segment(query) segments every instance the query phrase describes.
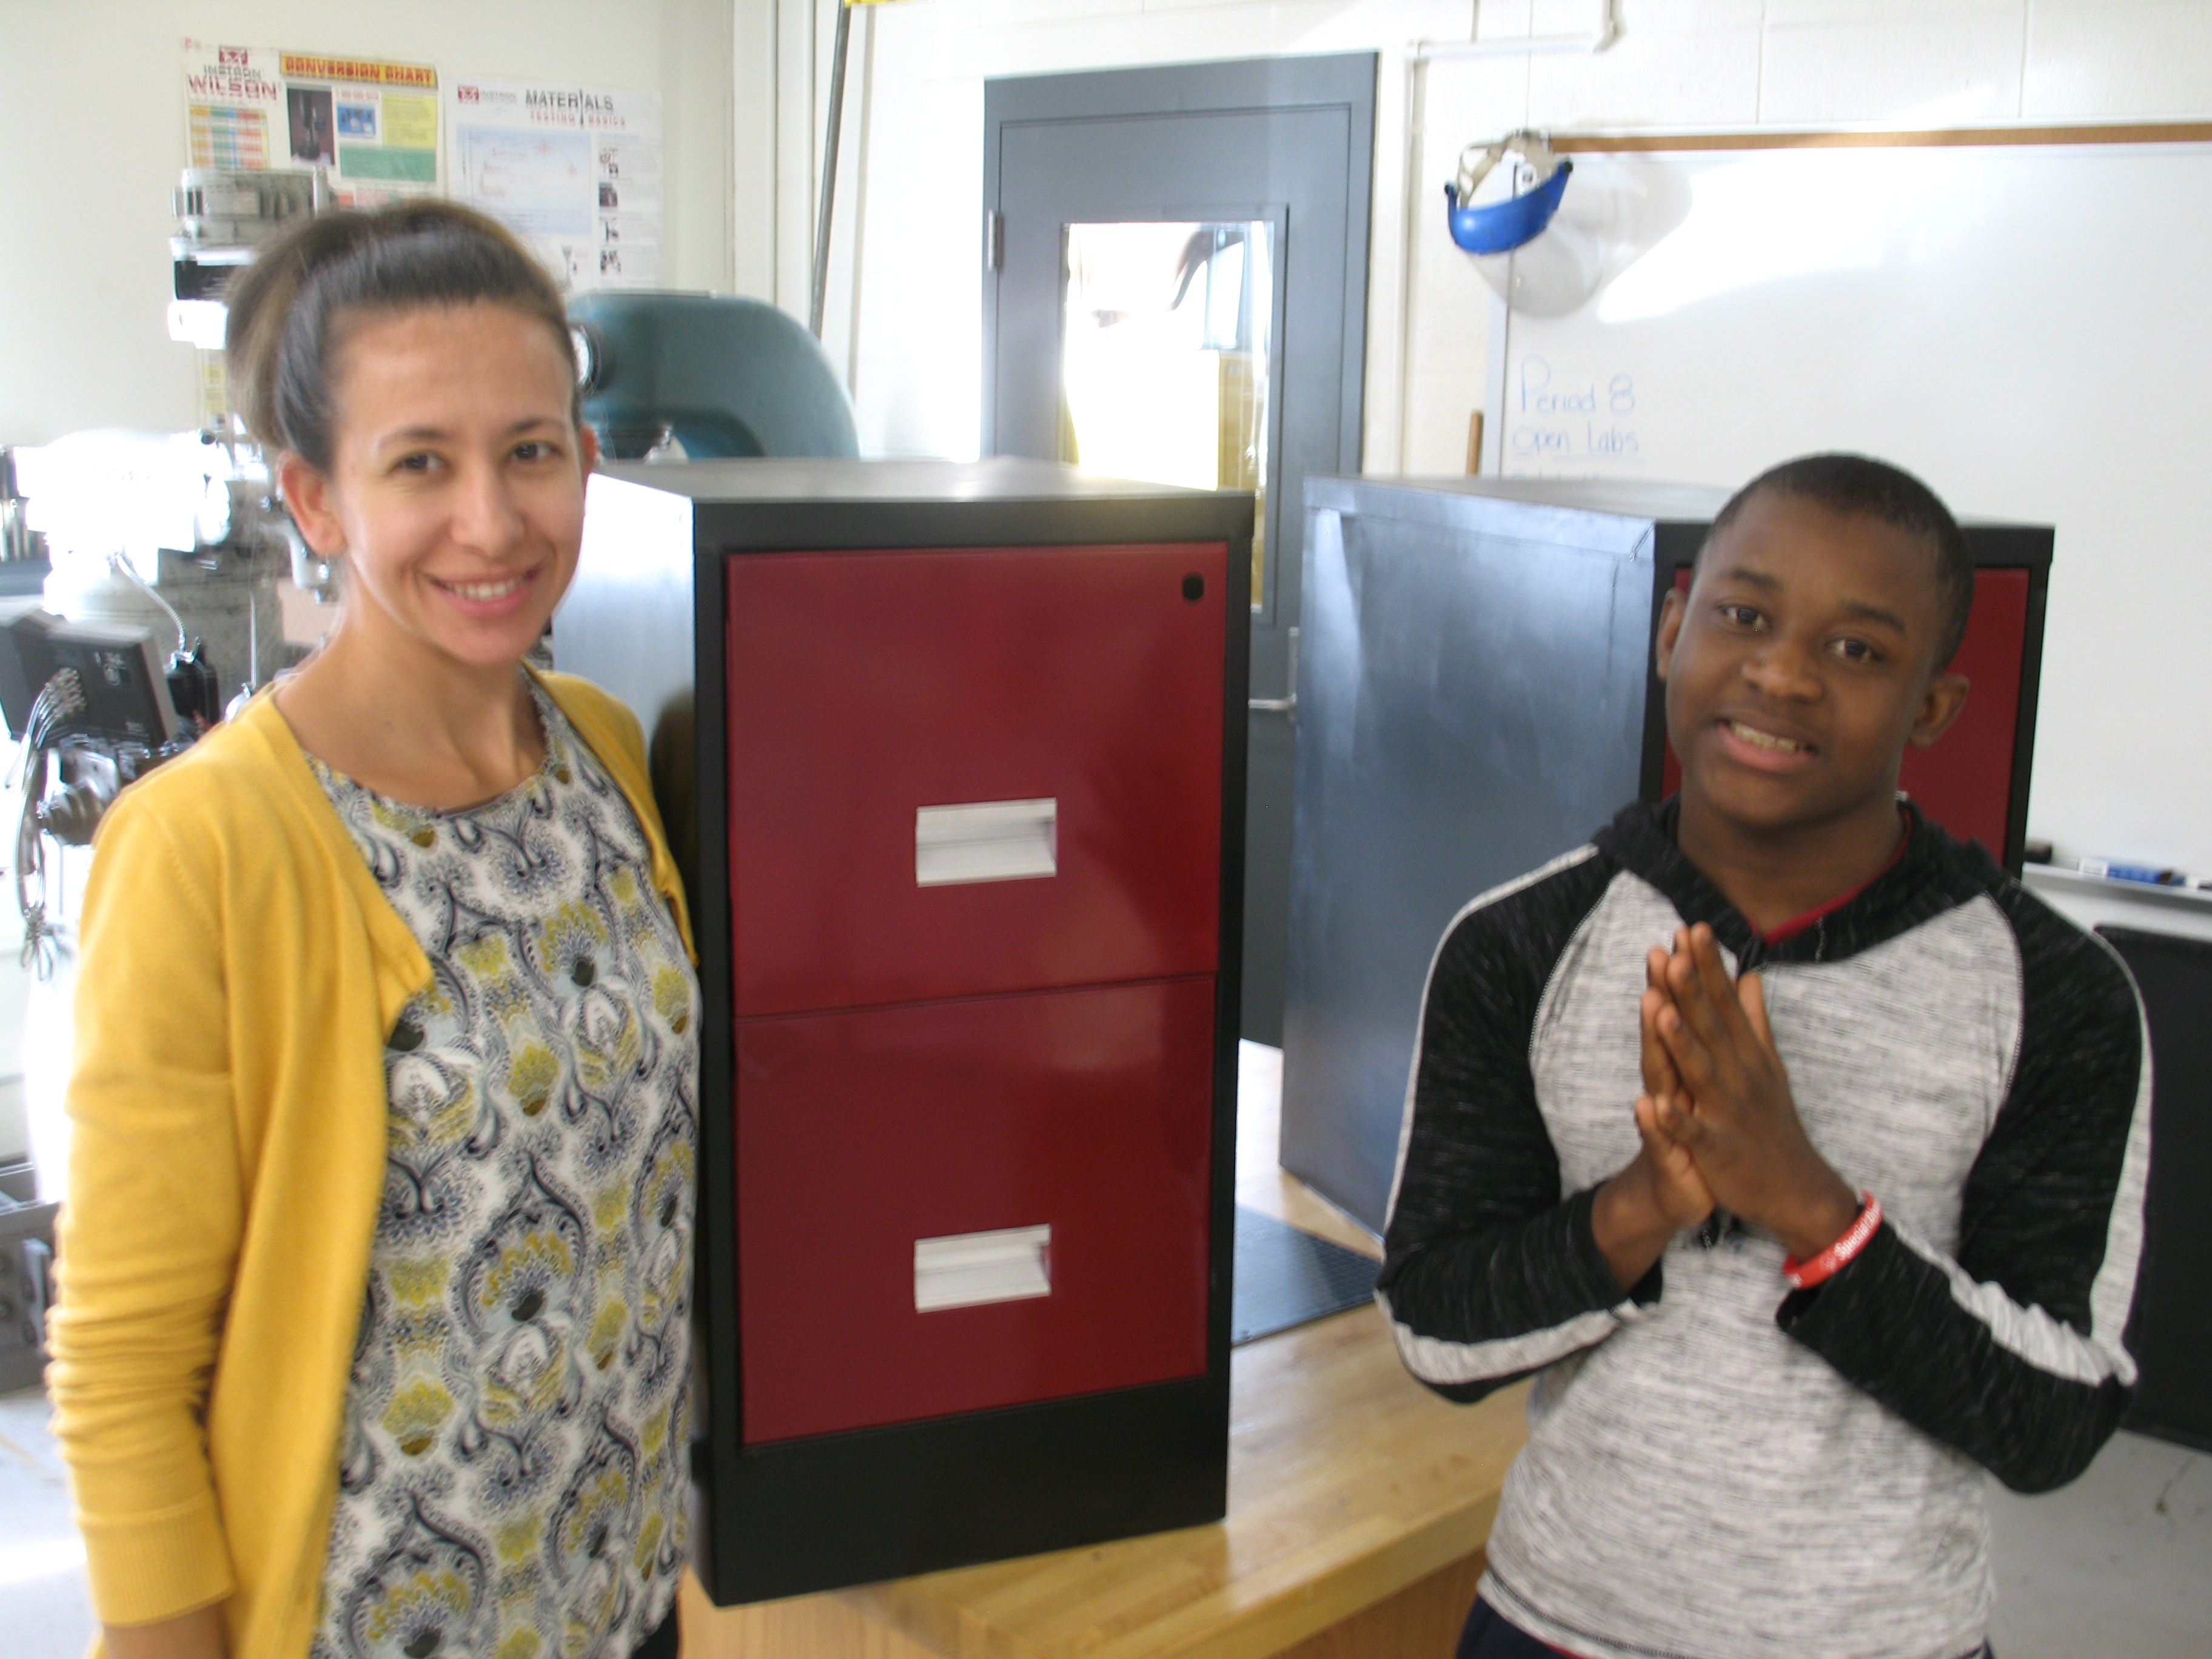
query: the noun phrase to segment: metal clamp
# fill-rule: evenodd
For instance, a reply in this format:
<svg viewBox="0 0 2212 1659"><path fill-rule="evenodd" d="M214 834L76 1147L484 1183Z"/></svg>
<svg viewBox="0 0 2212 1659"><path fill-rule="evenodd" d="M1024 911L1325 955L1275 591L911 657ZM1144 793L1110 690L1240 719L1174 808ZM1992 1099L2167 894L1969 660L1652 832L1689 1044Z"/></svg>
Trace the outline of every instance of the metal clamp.
<svg viewBox="0 0 2212 1659"><path fill-rule="evenodd" d="M1294 624L1287 629L1287 660L1285 678L1288 688L1287 695L1279 698L1252 697L1248 699L1249 711L1255 713L1284 714L1295 726L1298 700L1297 692L1298 659L1299 628Z"/></svg>

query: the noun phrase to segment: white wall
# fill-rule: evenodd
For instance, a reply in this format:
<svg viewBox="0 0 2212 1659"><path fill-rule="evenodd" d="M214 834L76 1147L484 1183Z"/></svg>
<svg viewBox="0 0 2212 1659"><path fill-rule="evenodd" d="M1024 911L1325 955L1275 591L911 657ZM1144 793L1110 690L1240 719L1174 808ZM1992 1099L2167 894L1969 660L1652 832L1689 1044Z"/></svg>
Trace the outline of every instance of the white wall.
<svg viewBox="0 0 2212 1659"><path fill-rule="evenodd" d="M1435 59L1416 77L1407 48L1415 40L1503 40L1589 30L1601 14L1595 0L905 0L866 20L872 46L855 63L868 107L846 131L860 155L845 174L836 248L825 344L852 378L864 453L973 456L979 437L983 82L994 76L1293 53L1380 51L1364 453L1370 473L1440 473L1462 471L1468 419L1485 398L1491 297L1446 234L1437 198L1463 144L1527 125L1555 131L1710 130L1855 124L1917 126L2212 118L2212 0L1617 0L1625 34L1609 51ZM2067 722L2048 720L2029 833L2057 838L2064 850L2204 866L2212 832L2171 809L2182 796L2149 779L2122 810L2080 812L2070 786L2098 775ZM2207 750L2198 729L2212 687L2202 662L2136 663L2121 640L2076 640L2100 661L2047 664L2046 686L2126 686L2130 717L2170 731L2176 766L2200 773ZM787 48L780 76L787 156L818 92L822 66ZM2163 562L2196 557L2181 549L2146 552L2136 576L2144 594L2192 586ZM828 16L830 0L738 0L793 15ZM803 315L805 299L784 288L777 296ZM786 210L780 236L806 222Z"/></svg>
<svg viewBox="0 0 2212 1659"><path fill-rule="evenodd" d="M732 3L721 0L383 0L373 5L322 0L0 0L0 155L9 158L9 236L0 264L0 443L40 443L70 431L106 425L181 430L197 419L193 351L166 338L171 193L184 157L180 39L373 55L433 64L444 80L471 75L558 78L660 91L668 143L667 273L672 286L728 291L734 283L732 155L751 157L733 136ZM770 90L757 75L749 89L756 112Z"/></svg>
<svg viewBox="0 0 2212 1659"><path fill-rule="evenodd" d="M1928 125L2212 116L2212 6L2203 0L1617 0L1625 34L1604 54L1548 53L1431 62L1416 99L1406 47L1415 40L1494 40L1589 30L1601 12L1595 0L902 0L855 26L856 42L871 32L866 137L854 118L846 142L864 152L840 190L866 199L859 226L839 225L827 339L834 358L853 363L863 447L870 453L972 455L980 427L981 85L993 76L1281 54L1372 50L1381 52L1365 447L1370 471L1456 471L1463 462L1468 416L1482 400L1488 294L1446 236L1435 201L1462 144L1527 124L1556 131L1743 128L1853 123ZM823 67L787 57L779 87L787 106L811 99ZM829 15L829 0L739 0L793 13Z"/></svg>

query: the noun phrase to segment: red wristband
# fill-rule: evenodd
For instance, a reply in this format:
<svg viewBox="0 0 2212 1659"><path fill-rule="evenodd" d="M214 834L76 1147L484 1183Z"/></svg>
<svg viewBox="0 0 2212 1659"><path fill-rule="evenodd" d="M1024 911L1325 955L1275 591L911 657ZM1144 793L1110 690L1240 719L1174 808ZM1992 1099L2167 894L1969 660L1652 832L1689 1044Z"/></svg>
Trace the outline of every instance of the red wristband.
<svg viewBox="0 0 2212 1659"><path fill-rule="evenodd" d="M1881 1225L1883 1217L1881 1204L1871 1193L1863 1193L1862 1207L1855 1221L1838 1239L1808 1261L1801 1264L1793 1254L1785 1257L1783 1270L1785 1278L1797 1289L1811 1288L1824 1282L1862 1252Z"/></svg>

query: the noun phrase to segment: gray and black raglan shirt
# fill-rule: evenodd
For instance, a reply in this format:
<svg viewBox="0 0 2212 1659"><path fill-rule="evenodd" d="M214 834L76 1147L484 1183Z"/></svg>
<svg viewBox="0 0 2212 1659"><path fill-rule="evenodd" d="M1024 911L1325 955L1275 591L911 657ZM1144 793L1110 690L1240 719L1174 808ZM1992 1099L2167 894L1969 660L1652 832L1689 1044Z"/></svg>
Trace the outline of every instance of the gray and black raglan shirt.
<svg viewBox="0 0 2212 1659"><path fill-rule="evenodd" d="M1377 1295L1411 1370L1449 1398L1468 1401L1531 1371L1530 1438L1505 1482L1481 1593L1531 1634L1591 1659L1957 1659L1983 1642L1990 1593L1981 1467L2021 1492L2050 1489L2078 1475L2118 1422L2136 1374L2121 1340L2134 1292L2149 1139L2148 1049L2139 1000L2117 957L2009 880L1985 855L1917 818L1899 862L1847 903L1780 944L1766 945L1675 848L1672 808L1632 805L1583 849L1474 901L1449 927L1430 971ZM1866 1249L1820 1287L1790 1291L1779 1241L1723 1216L1673 1243L1645 1279L1624 1296L1593 1238L1592 1193L1638 1152L1638 1008L1647 950L1698 921L1711 924L1733 969L1757 967L1799 1114L1817 1148L1849 1182L1879 1197L1887 1218Z"/></svg>

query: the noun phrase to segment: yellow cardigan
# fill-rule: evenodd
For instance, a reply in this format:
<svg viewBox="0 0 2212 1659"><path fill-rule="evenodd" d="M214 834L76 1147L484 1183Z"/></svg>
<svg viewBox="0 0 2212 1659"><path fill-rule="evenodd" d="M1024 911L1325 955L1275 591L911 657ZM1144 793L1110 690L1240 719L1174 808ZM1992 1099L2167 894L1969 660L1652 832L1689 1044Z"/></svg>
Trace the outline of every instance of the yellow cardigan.
<svg viewBox="0 0 2212 1659"><path fill-rule="evenodd" d="M75 1125L51 1334L56 1432L72 1472L94 1605L105 1623L141 1625L224 1601L232 1659L299 1659L308 1649L336 1497L342 1411L386 1164L386 1036L404 1002L431 982L429 961L386 899L267 694L186 752L125 793L103 823L84 906L70 1113ZM620 703L573 677L544 675L545 687L629 799L653 845L653 879L691 938L675 870L651 793L639 724Z"/></svg>

